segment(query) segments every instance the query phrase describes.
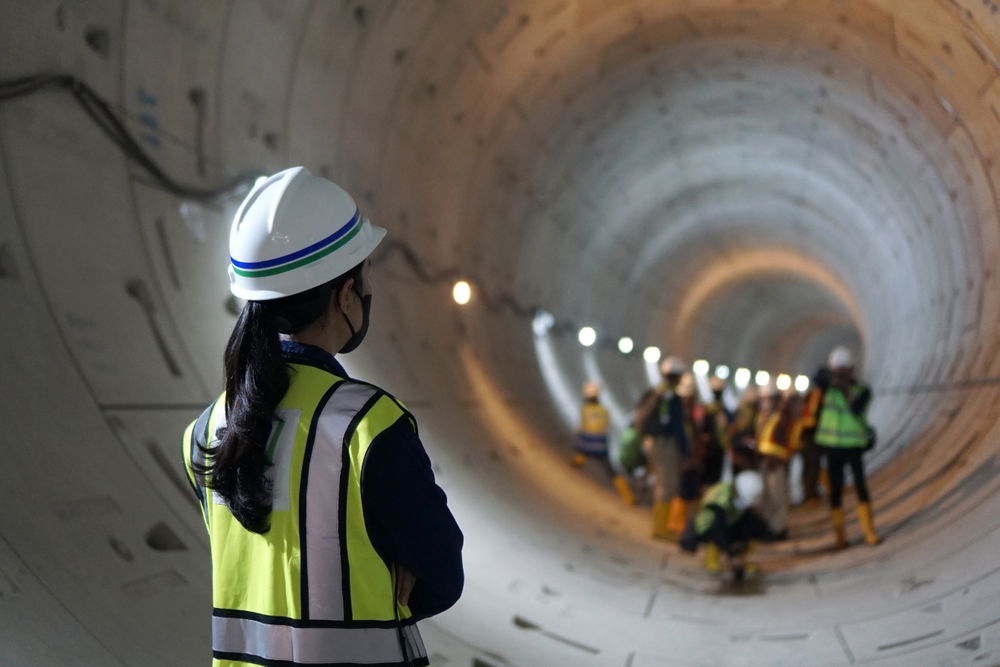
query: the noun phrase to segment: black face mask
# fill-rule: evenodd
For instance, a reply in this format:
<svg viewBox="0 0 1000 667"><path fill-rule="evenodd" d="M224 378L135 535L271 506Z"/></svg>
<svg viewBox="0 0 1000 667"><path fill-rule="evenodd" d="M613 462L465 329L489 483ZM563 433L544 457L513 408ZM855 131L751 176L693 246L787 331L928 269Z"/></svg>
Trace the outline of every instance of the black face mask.
<svg viewBox="0 0 1000 667"><path fill-rule="evenodd" d="M359 291L355 282L354 291L362 301L363 315L363 320L360 329L356 331L352 323L343 310L341 312L351 331L352 336L339 351L339 353L349 353L358 348L364 339L368 329L370 317L370 311L372 300L372 295L362 295Z"/></svg>

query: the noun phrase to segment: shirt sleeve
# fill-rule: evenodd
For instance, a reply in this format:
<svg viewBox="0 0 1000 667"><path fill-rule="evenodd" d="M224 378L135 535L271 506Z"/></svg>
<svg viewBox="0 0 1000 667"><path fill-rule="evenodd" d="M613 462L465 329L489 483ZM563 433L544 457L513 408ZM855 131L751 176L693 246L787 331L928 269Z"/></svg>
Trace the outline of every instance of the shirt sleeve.
<svg viewBox="0 0 1000 667"><path fill-rule="evenodd" d="M690 449L684 425L685 419L684 408L680 397L675 394L670 398L669 407L672 431L678 447L683 457L690 456Z"/></svg>
<svg viewBox="0 0 1000 667"><path fill-rule="evenodd" d="M417 620L437 614L453 606L460 597L464 584L464 573L461 553L464 537L448 507L445 493L436 483L430 461L408 415L404 415L394 424L381 433L371 444L362 470L361 488L366 526L374 548L386 563L401 565L414 575L416 582L408 604L411 612Z"/></svg>

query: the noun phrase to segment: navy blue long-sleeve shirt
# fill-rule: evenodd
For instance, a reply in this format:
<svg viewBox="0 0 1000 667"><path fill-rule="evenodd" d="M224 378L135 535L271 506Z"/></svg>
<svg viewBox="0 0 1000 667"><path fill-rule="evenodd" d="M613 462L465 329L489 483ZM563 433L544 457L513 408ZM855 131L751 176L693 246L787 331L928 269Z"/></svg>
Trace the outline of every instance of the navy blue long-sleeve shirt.
<svg viewBox="0 0 1000 667"><path fill-rule="evenodd" d="M461 552L465 538L448 508L446 494L436 483L430 460L419 438L415 421L404 407L404 415L394 424L378 435L369 447L361 473L361 490L366 528L376 553L389 565L399 564L415 576L416 582L409 600L409 608L415 618L420 619L442 612L457 603L464 585L464 573ZM317 347L289 341L282 341L282 353L286 361L318 367L348 380L348 374L332 355Z"/></svg>

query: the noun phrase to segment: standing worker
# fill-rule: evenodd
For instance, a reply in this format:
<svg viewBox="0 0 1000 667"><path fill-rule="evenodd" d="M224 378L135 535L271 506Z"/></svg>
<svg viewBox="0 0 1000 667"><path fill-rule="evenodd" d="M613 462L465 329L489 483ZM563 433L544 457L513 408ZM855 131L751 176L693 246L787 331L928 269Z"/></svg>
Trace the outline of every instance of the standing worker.
<svg viewBox="0 0 1000 667"><path fill-rule="evenodd" d="M683 529L684 505L678 496L682 466L691 454L685 426L685 413L682 398L677 392L686 367L677 357L667 357L660 366L664 381L660 388L654 419L647 421L647 435L653 436L645 440L646 457L655 480L653 504L652 535L657 538L667 539L676 538Z"/></svg>
<svg viewBox="0 0 1000 667"><path fill-rule="evenodd" d="M610 422L608 410L599 401L600 387L596 381L587 381L583 387L583 402L581 406L580 424L575 446L576 451L571 462L578 467L582 467L589 458L598 460L606 471L623 501L628 505L635 504L635 497L627 480L615 471L609 457L609 445L608 438Z"/></svg>
<svg viewBox="0 0 1000 667"><path fill-rule="evenodd" d="M774 411L763 426L758 444L758 450L764 486L764 491L761 506L761 513L766 522L771 533L780 541L788 538L789 489L788 479L789 471L789 462L792 456L800 447L801 435L801 399L796 391L789 389L781 396Z"/></svg>
<svg viewBox="0 0 1000 667"><path fill-rule="evenodd" d="M701 484L709 488L719 482L722 476L726 451L728 450L730 441L729 430L734 419L734 415L725 404L724 397L726 383L723 379L713 376L710 381L710 388L714 399L705 406L700 433L704 443L705 453L703 462Z"/></svg>
<svg viewBox="0 0 1000 667"><path fill-rule="evenodd" d="M866 417L871 398L871 390L856 379L852 357L848 348L838 347L831 354L829 362L831 369L831 383L825 394L815 439L822 448L826 459L830 485L831 520L835 535L835 549L846 548L845 521L842 505L845 466L850 466L858 500L858 516L867 544L874 546L882 541L875 532L863 461L864 452L873 445L873 434Z"/></svg>
<svg viewBox="0 0 1000 667"><path fill-rule="evenodd" d="M350 378L334 355L357 349L367 333L372 292L370 256L387 232L363 218L351 197L338 186L298 166L275 174L256 186L240 206L230 231L231 293L246 301L225 351L226 390L185 432L183 447L186 470L201 506L211 545L213 593L213 666L337 664L378 665L428 665L427 654L415 622L451 607L463 591L462 535L436 482L413 416L394 397L374 385Z"/></svg>
<svg viewBox="0 0 1000 667"><path fill-rule="evenodd" d="M815 441L815 434L822 408L824 393L830 382L830 369L825 366L821 366L813 377L810 388L805 400L805 405L802 420L802 442L803 482L804 498L806 506L811 507L818 505L819 499L819 481L822 464L822 457L820 448Z"/></svg>

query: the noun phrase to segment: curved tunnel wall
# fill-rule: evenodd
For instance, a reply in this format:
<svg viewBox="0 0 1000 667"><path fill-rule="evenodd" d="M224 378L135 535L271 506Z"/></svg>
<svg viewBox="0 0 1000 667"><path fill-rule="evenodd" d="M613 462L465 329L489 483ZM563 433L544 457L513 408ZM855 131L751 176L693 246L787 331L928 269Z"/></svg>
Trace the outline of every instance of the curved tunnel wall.
<svg viewBox="0 0 1000 667"><path fill-rule="evenodd" d="M123 111L130 129L170 174L208 185L249 168L274 169L301 162L343 184L417 259L389 250L379 256L374 326L364 350L348 358L349 369L390 388L413 407L467 538L468 592L456 610L424 625L436 663L647 665L789 660L828 664L869 660L952 659L997 655L996 490L997 185L999 25L990 3L862 1L433 3L152 2L15 5L1 29L4 78L40 71L71 71ZM176 444L181 428L218 389L220 351L234 317L223 272L227 226L239 198L197 203L169 195L115 149L66 95L51 91L0 106L0 289L5 441L0 643L13 664L196 664L206 656L209 577L205 538L179 470ZM602 347L583 358L570 330L552 330L543 365L529 319L502 303L505 294L522 307L542 306L562 320L682 352L745 365L805 363L832 342L858 336L878 398L872 410L884 442L871 458L876 506L889 541L877 550L829 555L823 515L798 515L792 542L766 554L766 596L722 597L693 561L645 540L645 519L564 467L566 429L544 373L573 389L596 369L606 380L610 399L626 409L643 383L643 362ZM462 274L472 278L484 297L462 312L448 302L448 282L413 278ZM768 280L776 268L795 277L747 312L745 285ZM767 333L785 331L785 349L773 349ZM751 318L761 334L739 337Z"/></svg>

